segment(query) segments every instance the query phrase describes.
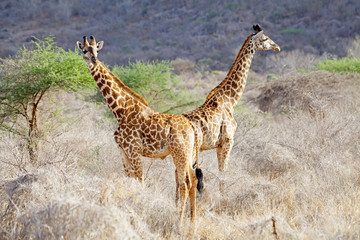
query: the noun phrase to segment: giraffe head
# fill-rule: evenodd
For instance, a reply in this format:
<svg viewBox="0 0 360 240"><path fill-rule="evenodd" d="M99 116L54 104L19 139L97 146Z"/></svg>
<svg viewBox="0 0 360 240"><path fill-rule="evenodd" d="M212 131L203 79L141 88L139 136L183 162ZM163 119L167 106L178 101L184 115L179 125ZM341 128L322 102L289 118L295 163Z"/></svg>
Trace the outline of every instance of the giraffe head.
<svg viewBox="0 0 360 240"><path fill-rule="evenodd" d="M260 26L257 24L258 25L253 25L253 30L254 28L255 33L251 35L251 37L255 47L255 50L267 50L280 51L280 47L272 40L267 36L264 34Z"/></svg>
<svg viewBox="0 0 360 240"><path fill-rule="evenodd" d="M97 63L97 56L98 52L102 49L104 41L101 41L97 43L96 42L95 38L92 36L90 36L90 44L87 40L86 36L84 36L83 39L83 43L77 41L77 45L80 51L82 52L84 61L89 65L93 65Z"/></svg>

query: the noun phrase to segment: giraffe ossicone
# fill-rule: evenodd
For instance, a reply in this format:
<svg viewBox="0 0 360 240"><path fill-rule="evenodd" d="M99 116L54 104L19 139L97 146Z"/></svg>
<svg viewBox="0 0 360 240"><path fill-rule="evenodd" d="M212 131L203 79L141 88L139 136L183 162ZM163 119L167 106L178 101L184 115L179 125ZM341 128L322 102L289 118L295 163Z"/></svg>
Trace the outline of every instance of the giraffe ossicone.
<svg viewBox="0 0 360 240"><path fill-rule="evenodd" d="M84 36L83 43L77 42L78 47L82 53L89 70L108 105L118 122L119 126L114 135L115 140L122 154L122 160L124 169L127 176L136 178L142 182L143 170L141 156L153 158L164 158L170 154L176 168L176 182L177 188L176 197L180 196L180 225L182 221L188 196L190 197L190 203L191 219L194 220L196 215L196 189L198 184L198 180L191 166L191 163L195 156L198 162L198 156L196 143L197 133L193 125L187 118L182 115L166 114L157 112L151 109L145 99L136 93L128 87L106 67L103 63L98 60L97 56L103 45L103 41L96 43L95 37L90 36L90 44Z"/></svg>

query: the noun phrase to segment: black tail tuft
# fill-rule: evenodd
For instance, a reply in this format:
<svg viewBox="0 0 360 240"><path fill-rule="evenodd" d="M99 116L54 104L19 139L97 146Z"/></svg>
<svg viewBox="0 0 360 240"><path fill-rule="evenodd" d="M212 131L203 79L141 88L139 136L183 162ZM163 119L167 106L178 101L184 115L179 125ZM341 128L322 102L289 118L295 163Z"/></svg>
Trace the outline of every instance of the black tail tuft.
<svg viewBox="0 0 360 240"><path fill-rule="evenodd" d="M195 169L197 164L195 161L194 164L192 166L193 169Z"/></svg>
<svg viewBox="0 0 360 240"><path fill-rule="evenodd" d="M196 169L195 172L196 176L198 181L197 188L199 192L200 193L201 193L204 187L203 178L203 174L201 169L199 168L200 169Z"/></svg>

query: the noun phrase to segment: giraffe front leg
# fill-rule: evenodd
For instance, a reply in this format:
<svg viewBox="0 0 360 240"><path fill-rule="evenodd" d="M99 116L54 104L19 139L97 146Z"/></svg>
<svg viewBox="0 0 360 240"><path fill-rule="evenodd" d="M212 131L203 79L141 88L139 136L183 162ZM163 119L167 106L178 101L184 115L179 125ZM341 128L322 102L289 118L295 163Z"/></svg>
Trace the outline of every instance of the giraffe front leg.
<svg viewBox="0 0 360 240"><path fill-rule="evenodd" d="M228 164L228 160L233 146L234 141L233 138L227 137L222 142L217 148L217 152L218 164L219 171L224 172L227 168Z"/></svg>
<svg viewBox="0 0 360 240"><path fill-rule="evenodd" d="M134 177L132 173L132 169L131 162L130 162L128 157L124 150L122 148L120 144L119 147L121 159L123 166L125 174L128 177Z"/></svg>
<svg viewBox="0 0 360 240"><path fill-rule="evenodd" d="M220 139L220 140L217 147L218 167L220 172L224 172L227 169L228 161L231 151L233 147L235 131L236 131L237 124L235 120L232 116L228 116L221 128Z"/></svg>
<svg viewBox="0 0 360 240"><path fill-rule="evenodd" d="M120 135L120 131L116 130L114 134L114 138L119 147L121 155L121 158L126 176L135 178L140 181L142 182L143 176L143 170L141 158L138 148L136 147L129 148L129 146L126 142L126 139L122 139Z"/></svg>
<svg viewBox="0 0 360 240"><path fill-rule="evenodd" d="M143 171L142 162L140 156L134 157L133 155L131 158L127 157L125 153L124 152L122 159L122 161L125 173L127 177L131 177L135 178L141 182L142 182L143 178Z"/></svg>
<svg viewBox="0 0 360 240"><path fill-rule="evenodd" d="M128 161L130 166L129 169L130 177L132 177L136 179L141 182L143 181L143 168L141 158L139 154L133 154L129 156Z"/></svg>
<svg viewBox="0 0 360 240"><path fill-rule="evenodd" d="M223 144L217 147L218 166L220 173L220 178L219 189L221 193L224 193L225 191L225 177L224 171L227 169L229 156L233 146L233 142L234 142L232 138L225 138Z"/></svg>

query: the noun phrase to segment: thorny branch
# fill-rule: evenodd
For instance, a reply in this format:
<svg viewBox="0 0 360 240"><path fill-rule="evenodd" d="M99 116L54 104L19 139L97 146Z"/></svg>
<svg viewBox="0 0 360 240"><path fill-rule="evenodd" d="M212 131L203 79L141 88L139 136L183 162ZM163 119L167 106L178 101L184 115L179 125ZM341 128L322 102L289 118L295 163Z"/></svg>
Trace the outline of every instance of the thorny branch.
<svg viewBox="0 0 360 240"><path fill-rule="evenodd" d="M200 102L201 101L193 101L186 103L182 104L172 107L165 111L163 112L166 113L167 113L175 109L187 106Z"/></svg>

